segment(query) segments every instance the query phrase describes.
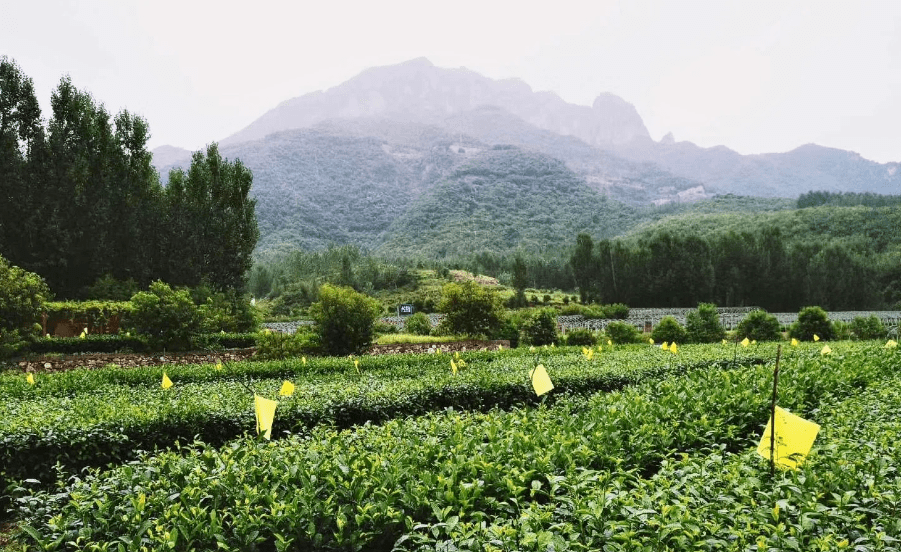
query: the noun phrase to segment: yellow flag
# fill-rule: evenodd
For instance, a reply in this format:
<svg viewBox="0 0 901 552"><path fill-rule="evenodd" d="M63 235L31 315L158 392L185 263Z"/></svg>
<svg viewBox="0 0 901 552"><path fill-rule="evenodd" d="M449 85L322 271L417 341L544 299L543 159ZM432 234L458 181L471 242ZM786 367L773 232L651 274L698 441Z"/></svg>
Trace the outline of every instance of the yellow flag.
<svg viewBox="0 0 901 552"><path fill-rule="evenodd" d="M799 341L795 338L792 338L791 342L791 346L796 347L799 345Z"/></svg>
<svg viewBox="0 0 901 552"><path fill-rule="evenodd" d="M821 355L826 355L831 353L832 351L829 345L824 345L824 346L821 351Z"/></svg>
<svg viewBox="0 0 901 552"><path fill-rule="evenodd" d="M530 371L529 375L532 383L533 388L538 396L540 396L552 390L554 387L548 374L544 366L540 364L535 369Z"/></svg>
<svg viewBox="0 0 901 552"><path fill-rule="evenodd" d="M288 397L292 396L295 390L294 384L286 380L284 380L280 390L279 395Z"/></svg>
<svg viewBox="0 0 901 552"><path fill-rule="evenodd" d="M813 340L816 342L820 340L820 338L817 334L813 334Z"/></svg>
<svg viewBox="0 0 901 552"><path fill-rule="evenodd" d="M750 342L748 338L746 337L740 342L743 347L748 347L750 344Z"/></svg>
<svg viewBox="0 0 901 552"><path fill-rule="evenodd" d="M894 349L898 346L897 342L893 340L888 340L885 346L886 349Z"/></svg>
<svg viewBox="0 0 901 552"><path fill-rule="evenodd" d="M819 425L799 417L779 407L776 407L775 428L776 432L774 462L781 467L794 469L802 463L809 452L820 429ZM771 431L773 427L772 417L767 425L757 449L758 454L769 461L770 455Z"/></svg>
<svg viewBox="0 0 901 552"><path fill-rule="evenodd" d="M173 383L166 374L164 371L163 374L161 384L162 389L168 389L172 387Z"/></svg>
<svg viewBox="0 0 901 552"><path fill-rule="evenodd" d="M27 383L32 384L30 385L35 385L35 379L33 373L28 373L27 377L26 378Z"/></svg>
<svg viewBox="0 0 901 552"><path fill-rule="evenodd" d="M669 350L671 353L676 354L678 353L678 348L676 343L674 342L670 345Z"/></svg>
<svg viewBox="0 0 901 552"><path fill-rule="evenodd" d="M277 406L277 402L255 395L254 401L256 420L257 434L264 433L265 437L268 441L271 437L271 432L274 415Z"/></svg>
<svg viewBox="0 0 901 552"><path fill-rule="evenodd" d="M450 360L451 371L452 369L452 374L456 375L458 370L457 365L453 359Z"/></svg>

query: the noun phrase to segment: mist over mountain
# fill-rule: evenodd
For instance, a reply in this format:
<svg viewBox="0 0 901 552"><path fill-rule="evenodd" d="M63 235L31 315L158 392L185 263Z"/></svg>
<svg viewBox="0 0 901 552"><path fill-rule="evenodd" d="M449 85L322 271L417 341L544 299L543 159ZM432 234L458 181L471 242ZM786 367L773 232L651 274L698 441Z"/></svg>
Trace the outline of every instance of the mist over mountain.
<svg viewBox="0 0 901 552"><path fill-rule="evenodd" d="M590 107L569 104L552 92L536 92L519 79L493 80L466 69L439 68L422 58L395 65L368 69L339 86L287 100L239 132L219 142L223 156L241 159L253 172L261 235L258 252L349 243L388 253L450 255L482 246L509 252L521 246L533 251L556 246L569 233L585 231L599 237L626 231L637 221L650 219L636 208L697 202L722 194L790 199L811 190L900 194L901 190L899 163L878 164L851 152L809 144L786 153L742 155L723 146L704 148L666 134L659 142L652 140L635 107L611 93L601 93ZM191 152L169 146L154 149L154 162L165 182L170 167L188 167ZM737 203L732 200L713 204L715 211ZM545 215L535 210L543 204Z"/></svg>
<svg viewBox="0 0 901 552"><path fill-rule="evenodd" d="M344 83L324 91L315 92L285 101L237 133L221 141L222 145L257 139L279 130L310 127L325 119L371 117L441 125L448 116L484 105L500 106L535 126L563 135L576 136L591 145L599 146L627 142L636 138L650 138L647 129L633 106L611 94L601 94L592 107L569 104L552 92L535 92L525 83L518 79L494 80L464 68L450 69L436 67L424 57L396 65L368 69Z"/></svg>

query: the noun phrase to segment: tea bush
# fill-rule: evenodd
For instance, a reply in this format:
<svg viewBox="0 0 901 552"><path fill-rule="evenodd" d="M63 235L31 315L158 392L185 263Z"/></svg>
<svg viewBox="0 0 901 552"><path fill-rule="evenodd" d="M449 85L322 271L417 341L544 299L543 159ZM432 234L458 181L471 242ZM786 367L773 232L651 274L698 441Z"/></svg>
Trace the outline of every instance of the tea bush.
<svg viewBox="0 0 901 552"><path fill-rule="evenodd" d="M568 346L592 346L597 344L598 339L594 332L585 328L577 328L568 331L565 336L565 341Z"/></svg>
<svg viewBox="0 0 901 552"><path fill-rule="evenodd" d="M789 328L789 336L804 341L812 341L815 334L822 340L828 340L833 339L833 327L827 313L822 308L815 306L810 306L802 309L799 313L797 321Z"/></svg>
<svg viewBox="0 0 901 552"><path fill-rule="evenodd" d="M720 321L719 315L717 311L716 305L708 303L700 303L697 309L689 312L686 316L686 323L685 327L688 340L694 343L713 343L721 341L725 337L726 332Z"/></svg>
<svg viewBox="0 0 901 552"><path fill-rule="evenodd" d="M606 335L616 344L623 344L638 343L642 341L642 334L636 327L631 324L623 322L611 322L606 326L605 331Z"/></svg>
<svg viewBox="0 0 901 552"><path fill-rule="evenodd" d="M342 355L363 353L371 343L374 335L373 326L382 309L379 302L348 287L341 287L324 284L319 290L319 301L310 307L310 315L316 323L315 328L322 351L331 355Z"/></svg>
<svg viewBox="0 0 901 552"><path fill-rule="evenodd" d="M762 310L754 310L746 315L739 324L736 329L735 335L738 340L745 339L761 341L776 341L781 339L781 327L776 317Z"/></svg>
<svg viewBox="0 0 901 552"><path fill-rule="evenodd" d="M688 334L685 328L672 316L665 316L653 329L650 338L659 343L666 342L686 343Z"/></svg>
<svg viewBox="0 0 901 552"><path fill-rule="evenodd" d="M405 326L407 332L416 335L429 335L432 330L431 322L428 316L421 312L417 312L406 319Z"/></svg>
<svg viewBox="0 0 901 552"><path fill-rule="evenodd" d="M549 309L541 309L528 318L523 324L521 329L525 342L530 345L548 345L552 343L557 343L558 339L557 332L556 311Z"/></svg>

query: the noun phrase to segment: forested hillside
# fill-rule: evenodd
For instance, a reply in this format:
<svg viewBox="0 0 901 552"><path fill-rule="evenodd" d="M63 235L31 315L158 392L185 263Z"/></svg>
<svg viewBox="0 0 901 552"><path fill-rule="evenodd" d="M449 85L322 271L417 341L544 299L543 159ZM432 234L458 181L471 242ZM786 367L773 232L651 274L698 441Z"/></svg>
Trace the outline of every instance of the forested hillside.
<svg viewBox="0 0 901 552"><path fill-rule="evenodd" d="M632 306L691 306L701 301L710 301L722 306L758 306L775 311L793 311L807 305L818 305L831 310L889 309L901 306L901 243L897 237L901 224L901 206L890 207L823 207L754 213L684 214L641 226L628 236L593 244L588 235L574 241L572 261L576 286L607 302L624 302Z"/></svg>
<svg viewBox="0 0 901 552"><path fill-rule="evenodd" d="M497 146L474 156L428 193L419 198L404 215L395 221L378 251L390 256L438 258L457 257L480 251L509 252L519 248L532 252L551 252L577 232L586 231L599 236L612 237L627 229L634 219L634 209L610 200L592 190L562 163L550 157L510 147Z"/></svg>

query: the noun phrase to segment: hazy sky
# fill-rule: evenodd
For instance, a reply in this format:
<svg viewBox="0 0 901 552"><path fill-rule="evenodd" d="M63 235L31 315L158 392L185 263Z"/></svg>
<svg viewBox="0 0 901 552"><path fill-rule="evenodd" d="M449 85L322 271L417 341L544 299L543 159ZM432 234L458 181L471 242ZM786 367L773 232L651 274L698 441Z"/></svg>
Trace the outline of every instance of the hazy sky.
<svg viewBox="0 0 901 552"><path fill-rule="evenodd" d="M0 55L11 56L34 82L47 118L51 91L65 73L114 113L124 108L145 116L152 129L151 147L167 144L194 149L238 131L283 100L340 84L368 67L394 64L424 55L440 67L466 67L492 78L519 77L536 90L553 90L568 102L589 105L602 90L614 93L636 106L654 140L672 131L677 140L689 140L705 147L722 144L743 153L782 152L810 142L850 150L879 162L901 161L901 0L877 0L619 1L392 1L176 1L80 0L76 1L0 0Z"/></svg>

